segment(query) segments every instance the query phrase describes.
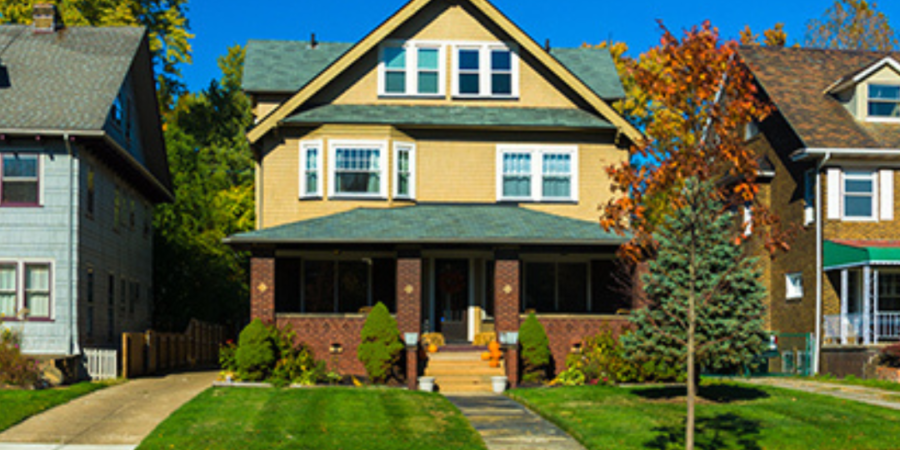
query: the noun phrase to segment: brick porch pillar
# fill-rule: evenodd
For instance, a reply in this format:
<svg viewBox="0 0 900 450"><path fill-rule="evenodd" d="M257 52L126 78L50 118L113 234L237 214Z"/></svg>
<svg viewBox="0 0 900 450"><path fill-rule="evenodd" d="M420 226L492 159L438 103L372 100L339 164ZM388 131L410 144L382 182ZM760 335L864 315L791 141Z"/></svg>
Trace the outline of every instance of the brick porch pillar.
<svg viewBox="0 0 900 450"><path fill-rule="evenodd" d="M506 359L506 373L508 380L510 389L517 387L519 372L519 355L518 344L506 346L506 351L505 355Z"/></svg>
<svg viewBox="0 0 900 450"><path fill-rule="evenodd" d="M421 259L418 253L408 253L398 255L396 277L397 282L396 291L396 303L398 327L402 338L404 333L421 333ZM415 391L417 385L418 369L419 364L418 357L418 346L413 347L407 347L407 354L406 375L408 388Z"/></svg>
<svg viewBox="0 0 900 450"><path fill-rule="evenodd" d="M251 280L250 284L251 296L251 319L259 319L268 324L275 323L275 260L273 251L266 251L264 252L255 252L251 259Z"/></svg>
<svg viewBox="0 0 900 450"><path fill-rule="evenodd" d="M495 328L499 340L500 332L518 331L520 324L520 284L519 280L520 264L516 254L502 254L498 252L495 259L494 301L495 315ZM519 364L518 357L518 344L505 347L506 352L505 361L507 376L510 387L516 387L518 383Z"/></svg>

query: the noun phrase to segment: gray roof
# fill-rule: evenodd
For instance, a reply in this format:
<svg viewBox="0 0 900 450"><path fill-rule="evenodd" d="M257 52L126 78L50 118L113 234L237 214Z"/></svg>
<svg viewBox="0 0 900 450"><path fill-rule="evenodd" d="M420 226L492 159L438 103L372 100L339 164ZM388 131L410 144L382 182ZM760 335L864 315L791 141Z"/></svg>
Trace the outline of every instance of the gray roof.
<svg viewBox="0 0 900 450"><path fill-rule="evenodd" d="M354 45L347 43L320 42L313 49L307 41L249 40L246 47L243 81L243 89L249 92L261 92L294 93L303 87ZM579 48L557 48L550 51L553 56L600 97L607 100L624 98L624 92L613 61L607 49Z"/></svg>
<svg viewBox="0 0 900 450"><path fill-rule="evenodd" d="M59 130L102 130L110 108L131 66L144 35L144 29L136 27L70 27L55 33L36 34L29 25L2 25L0 29L0 129Z"/></svg>
<svg viewBox="0 0 900 450"><path fill-rule="evenodd" d="M450 107L436 106L363 105L324 105L303 111L287 118L283 122L289 124L316 125L330 123L357 124L386 124L398 126L487 127L571 128L594 129L616 129L609 122L585 111L577 109L545 108L514 108L454 106Z"/></svg>
<svg viewBox="0 0 900 450"><path fill-rule="evenodd" d="M421 244L533 244L552 245L621 245L627 238L603 231L597 222L572 219L511 205L496 205L424 204L414 206L391 208L360 208L333 215L235 235L226 239L229 244L338 244L342 243Z"/></svg>

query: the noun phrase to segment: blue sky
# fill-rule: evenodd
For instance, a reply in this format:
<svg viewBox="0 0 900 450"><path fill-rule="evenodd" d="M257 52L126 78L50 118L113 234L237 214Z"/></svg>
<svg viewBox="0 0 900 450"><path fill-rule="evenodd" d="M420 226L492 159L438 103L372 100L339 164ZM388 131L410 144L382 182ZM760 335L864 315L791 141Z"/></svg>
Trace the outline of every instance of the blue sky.
<svg viewBox="0 0 900 450"><path fill-rule="evenodd" d="M784 22L789 43L802 42L807 20L821 16L834 0L756 0L752 2L739 2L732 0L541 0L492 0L494 4L533 38L543 44L548 37L554 47L575 47L585 42L596 43L610 38L628 43L632 54L639 54L657 43L660 35L655 21L660 18L672 31L684 29L708 19L727 37L737 37L739 31L748 23L758 34L778 22ZM234 44L245 44L248 39L308 40L312 32L322 41L356 42L405 4L407 0L255 0L251 2L232 0L191 0L188 14L192 30L196 37L193 41L194 63L182 69L190 90L205 88L212 79L220 76L215 59ZM895 28L900 22L900 0L880 0L879 9L895 20Z"/></svg>

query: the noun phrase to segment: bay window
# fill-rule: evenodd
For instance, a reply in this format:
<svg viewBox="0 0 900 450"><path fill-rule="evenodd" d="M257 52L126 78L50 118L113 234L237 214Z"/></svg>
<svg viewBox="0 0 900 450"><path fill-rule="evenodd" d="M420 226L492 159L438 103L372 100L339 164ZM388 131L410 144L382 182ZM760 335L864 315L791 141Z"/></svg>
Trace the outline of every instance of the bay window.
<svg viewBox="0 0 900 450"><path fill-rule="evenodd" d="M2 153L0 157L0 206L35 206L39 204L39 187L40 169L39 156L32 154Z"/></svg>
<svg viewBox="0 0 900 450"><path fill-rule="evenodd" d="M386 150L387 146L385 142L351 141L332 141L330 145L329 164L329 195L336 197L359 197L382 198L386 197Z"/></svg>
<svg viewBox="0 0 900 450"><path fill-rule="evenodd" d="M497 169L498 188L498 201L577 201L577 147L561 146L536 146L502 145L498 147Z"/></svg>

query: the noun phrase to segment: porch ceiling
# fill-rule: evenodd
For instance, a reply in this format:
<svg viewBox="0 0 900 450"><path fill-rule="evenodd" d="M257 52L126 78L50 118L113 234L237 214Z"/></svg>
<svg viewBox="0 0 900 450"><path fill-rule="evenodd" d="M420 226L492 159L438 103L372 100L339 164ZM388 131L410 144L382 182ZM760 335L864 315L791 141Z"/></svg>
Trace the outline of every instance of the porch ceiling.
<svg viewBox="0 0 900 450"><path fill-rule="evenodd" d="M430 204L393 208L361 208L328 216L235 235L225 239L226 243L233 245L260 244L440 244L446 243L461 244L619 245L629 238L603 231L598 223L553 215L516 206L496 205L464 205Z"/></svg>
<svg viewBox="0 0 900 450"><path fill-rule="evenodd" d="M823 247L825 271L870 265L900 265L900 241L825 241Z"/></svg>

